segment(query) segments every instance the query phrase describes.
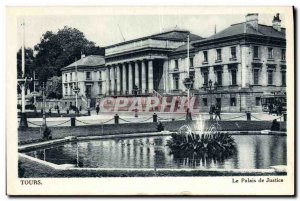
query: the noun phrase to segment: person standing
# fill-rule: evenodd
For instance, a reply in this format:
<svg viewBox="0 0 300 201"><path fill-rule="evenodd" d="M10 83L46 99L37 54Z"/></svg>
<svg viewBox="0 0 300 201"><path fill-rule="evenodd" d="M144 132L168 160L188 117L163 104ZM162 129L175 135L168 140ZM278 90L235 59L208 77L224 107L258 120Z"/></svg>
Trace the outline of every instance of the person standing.
<svg viewBox="0 0 300 201"><path fill-rule="evenodd" d="M220 117L221 112L221 108L220 105L217 105L215 111L215 119L216 121L218 117L219 119L220 121L221 119L221 115Z"/></svg>
<svg viewBox="0 0 300 201"><path fill-rule="evenodd" d="M215 106L212 104L210 107L210 111L209 112L210 116L210 120L213 120L213 116L215 112Z"/></svg>
<svg viewBox="0 0 300 201"><path fill-rule="evenodd" d="M100 110L99 105L96 106L96 112L98 116Z"/></svg>

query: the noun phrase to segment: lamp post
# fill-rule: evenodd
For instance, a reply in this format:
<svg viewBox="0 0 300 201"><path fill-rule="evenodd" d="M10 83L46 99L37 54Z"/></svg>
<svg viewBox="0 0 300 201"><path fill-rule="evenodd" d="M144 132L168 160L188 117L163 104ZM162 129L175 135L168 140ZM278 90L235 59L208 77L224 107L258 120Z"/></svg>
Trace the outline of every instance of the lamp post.
<svg viewBox="0 0 300 201"><path fill-rule="evenodd" d="M189 92L194 82L194 80L190 77L188 77L184 79L183 83L187 89L188 91L187 97L188 99L187 114L187 115L186 119L188 120L192 120L191 117L192 119L191 115L192 117L190 110L190 102L189 98L190 100Z"/></svg>
<svg viewBox="0 0 300 201"><path fill-rule="evenodd" d="M41 88L40 88L42 92L42 96L43 100L42 104L43 112L42 116L43 120L42 127L45 129L47 127L46 120L45 105L45 84L43 81L42 86Z"/></svg>
<svg viewBox="0 0 300 201"><path fill-rule="evenodd" d="M194 81L190 76L190 66L189 59L190 61L189 50L190 37L188 32L187 39L187 58L186 62L187 72L187 76L184 80L183 83L187 89L187 105L188 103L187 110L187 114L186 119L188 120L192 120L192 116L190 110L190 90L194 82Z"/></svg>
<svg viewBox="0 0 300 201"><path fill-rule="evenodd" d="M135 84L133 88L133 93L135 97L136 101L135 108L135 115L133 116L138 117L137 106L138 105L137 100L137 98L138 88Z"/></svg>
<svg viewBox="0 0 300 201"><path fill-rule="evenodd" d="M207 84L204 85L204 90L208 92L209 95L210 93L210 109L209 114L210 112L210 120L214 119L213 118L213 114L212 116L213 112L212 114L213 111L211 111L212 107L212 95L213 91L217 91L217 88L218 84L216 81L214 84L214 88L212 89L213 82L211 81L213 80L209 80L208 83L208 87L209 87L208 89L206 88Z"/></svg>
<svg viewBox="0 0 300 201"><path fill-rule="evenodd" d="M78 114L78 93L80 92L80 88L77 86L77 82L76 81L76 85L73 89L73 90L75 94L75 99L76 113L76 117Z"/></svg>
<svg viewBox="0 0 300 201"><path fill-rule="evenodd" d="M77 69L77 58L75 58L75 88L74 86L73 90L75 94L75 103L76 111L76 115L77 117L79 112L78 105L78 95L80 91L80 87L79 89L78 84Z"/></svg>

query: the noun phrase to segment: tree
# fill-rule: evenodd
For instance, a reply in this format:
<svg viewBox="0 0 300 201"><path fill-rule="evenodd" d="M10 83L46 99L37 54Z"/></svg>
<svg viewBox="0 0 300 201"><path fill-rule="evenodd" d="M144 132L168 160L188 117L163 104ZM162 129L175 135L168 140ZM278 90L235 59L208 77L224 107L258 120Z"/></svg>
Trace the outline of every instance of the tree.
<svg viewBox="0 0 300 201"><path fill-rule="evenodd" d="M30 48L25 48L25 77L31 77L32 79L34 68L34 54L32 49ZM22 49L20 48L17 53L17 77L18 79L22 78ZM21 90L19 86L18 85L17 90L18 94L21 93ZM31 90L33 86L33 85L30 82L29 86Z"/></svg>
<svg viewBox="0 0 300 201"><path fill-rule="evenodd" d="M62 98L62 80L61 76L53 76L52 78L47 81L46 89L47 93L47 98L48 98L52 99L50 98L58 99Z"/></svg>
<svg viewBox="0 0 300 201"><path fill-rule="evenodd" d="M61 76L61 68L73 63L76 59L80 59L82 53L87 55L92 54L103 54L104 52L102 48L95 46L95 43L90 41L86 39L83 33L77 29L65 26L64 28L59 30L56 34L48 30L42 37L40 43L35 46L34 49L37 53L34 62L35 67L39 76L39 78L45 81L50 77L55 76Z"/></svg>

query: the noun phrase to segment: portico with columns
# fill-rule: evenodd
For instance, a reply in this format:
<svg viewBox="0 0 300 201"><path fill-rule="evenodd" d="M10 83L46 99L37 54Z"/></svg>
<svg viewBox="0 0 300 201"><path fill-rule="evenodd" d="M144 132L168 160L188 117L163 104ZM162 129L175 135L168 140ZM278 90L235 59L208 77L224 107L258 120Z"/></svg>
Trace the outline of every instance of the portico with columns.
<svg viewBox="0 0 300 201"><path fill-rule="evenodd" d="M139 95L147 95L152 94L154 89L153 70L153 58L150 59L140 59L129 61L125 61L121 63L112 63L106 65L106 71L108 79L108 83L107 87L108 95L114 95L118 96L129 95L133 95L136 88ZM161 58L158 59L162 60Z"/></svg>
<svg viewBox="0 0 300 201"><path fill-rule="evenodd" d="M131 96L136 94L140 96L146 96L158 93L165 93L168 89L169 84L167 84L168 78L167 79L168 71L168 54L180 46L184 45L188 34L191 34L187 31L179 30L173 30L144 37L112 45L105 48L105 63L107 74L107 96Z"/></svg>

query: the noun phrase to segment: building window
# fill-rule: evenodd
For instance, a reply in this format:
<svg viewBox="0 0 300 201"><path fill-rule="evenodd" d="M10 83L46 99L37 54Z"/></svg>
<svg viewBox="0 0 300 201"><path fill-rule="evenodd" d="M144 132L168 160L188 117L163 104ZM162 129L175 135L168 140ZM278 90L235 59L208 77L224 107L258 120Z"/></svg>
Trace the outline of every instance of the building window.
<svg viewBox="0 0 300 201"><path fill-rule="evenodd" d="M68 95L68 88L69 87L65 86L65 95Z"/></svg>
<svg viewBox="0 0 300 201"><path fill-rule="evenodd" d="M192 73L191 71L189 75L190 77L193 81L192 86L191 84L191 89L194 89L194 84L195 72L193 71Z"/></svg>
<svg viewBox="0 0 300 201"><path fill-rule="evenodd" d="M175 70L178 70L178 60L175 60Z"/></svg>
<svg viewBox="0 0 300 201"><path fill-rule="evenodd" d="M257 97L255 98L256 106L260 106L261 102L261 98L259 97Z"/></svg>
<svg viewBox="0 0 300 201"><path fill-rule="evenodd" d="M222 71L218 71L216 72L217 76L217 82L218 86L222 86Z"/></svg>
<svg viewBox="0 0 300 201"><path fill-rule="evenodd" d="M253 81L254 85L258 85L259 83L259 69L254 69L253 74Z"/></svg>
<svg viewBox="0 0 300 201"><path fill-rule="evenodd" d="M282 80L282 86L286 86L286 72L284 71L281 72Z"/></svg>
<svg viewBox="0 0 300 201"><path fill-rule="evenodd" d="M204 61L204 62L208 62L208 52L207 51L203 51Z"/></svg>
<svg viewBox="0 0 300 201"><path fill-rule="evenodd" d="M67 72L65 75L65 82L69 81L67 79Z"/></svg>
<svg viewBox="0 0 300 201"><path fill-rule="evenodd" d="M273 48L268 48L268 59L273 59Z"/></svg>
<svg viewBox="0 0 300 201"><path fill-rule="evenodd" d="M216 98L216 105L220 107L221 107L221 98Z"/></svg>
<svg viewBox="0 0 300 201"><path fill-rule="evenodd" d="M216 52L217 50L217 61L221 61L222 59L221 53L221 49L217 49Z"/></svg>
<svg viewBox="0 0 300 201"><path fill-rule="evenodd" d="M100 82L98 86L99 88L99 94L102 94L102 82Z"/></svg>
<svg viewBox="0 0 300 201"><path fill-rule="evenodd" d="M86 85L86 97L91 97L92 93L92 86L90 85Z"/></svg>
<svg viewBox="0 0 300 201"><path fill-rule="evenodd" d="M259 46L254 46L253 49L253 58L258 59L259 57Z"/></svg>
<svg viewBox="0 0 300 201"><path fill-rule="evenodd" d="M231 97L230 100L230 106L236 106L236 98L235 97Z"/></svg>
<svg viewBox="0 0 300 201"><path fill-rule="evenodd" d="M179 79L178 75L173 75L174 89L177 90L179 89Z"/></svg>
<svg viewBox="0 0 300 201"><path fill-rule="evenodd" d="M207 98L203 98L202 100L203 102L203 106L207 106L208 105L207 100Z"/></svg>
<svg viewBox="0 0 300 201"><path fill-rule="evenodd" d="M91 73L90 72L86 72L86 79L89 80L91 79Z"/></svg>
<svg viewBox="0 0 300 201"><path fill-rule="evenodd" d="M273 85L273 71L268 71L268 85Z"/></svg>
<svg viewBox="0 0 300 201"><path fill-rule="evenodd" d="M189 60L189 67L192 68L194 67L194 61L193 57L190 57Z"/></svg>
<svg viewBox="0 0 300 201"><path fill-rule="evenodd" d="M286 49L282 49L281 52L281 60L284 61L286 60Z"/></svg>
<svg viewBox="0 0 300 201"><path fill-rule="evenodd" d="M237 83L237 76L236 69L232 69L234 70L231 70L231 77L232 85L236 85Z"/></svg>
<svg viewBox="0 0 300 201"><path fill-rule="evenodd" d="M208 72L203 72L204 85L208 85Z"/></svg>
<svg viewBox="0 0 300 201"><path fill-rule="evenodd" d="M103 79L102 78L102 73L103 72L99 71L99 80Z"/></svg>
<svg viewBox="0 0 300 201"><path fill-rule="evenodd" d="M70 73L70 81L72 81L72 73Z"/></svg>
<svg viewBox="0 0 300 201"><path fill-rule="evenodd" d="M236 59L236 47L231 47L231 57L232 59Z"/></svg>

